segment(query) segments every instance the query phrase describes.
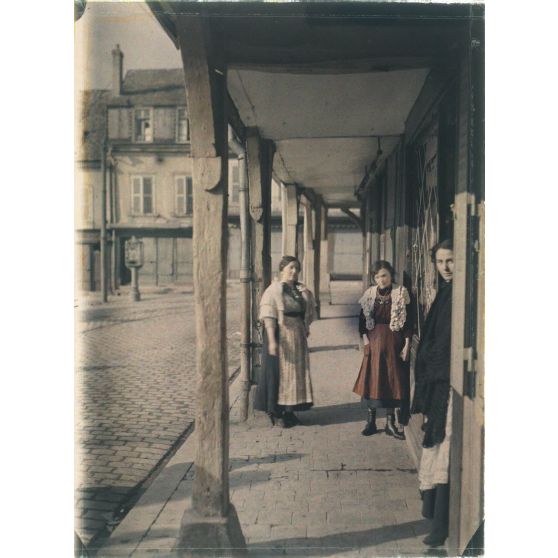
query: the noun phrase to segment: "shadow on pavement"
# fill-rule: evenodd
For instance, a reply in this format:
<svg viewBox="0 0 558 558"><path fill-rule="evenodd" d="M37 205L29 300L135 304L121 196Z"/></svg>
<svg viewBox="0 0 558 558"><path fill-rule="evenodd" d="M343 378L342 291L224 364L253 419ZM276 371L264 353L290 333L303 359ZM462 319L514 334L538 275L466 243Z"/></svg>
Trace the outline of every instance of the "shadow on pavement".
<svg viewBox="0 0 558 558"><path fill-rule="evenodd" d="M288 454L271 454L264 457L252 457L244 459L238 458L231 458L230 461L229 470L232 471L243 467L264 464L276 463L298 459L304 456L306 454L294 453Z"/></svg>
<svg viewBox="0 0 558 558"><path fill-rule="evenodd" d="M429 521L423 519L390 526L385 526L359 531L351 531L318 537L300 537L274 540L264 543L247 543L248 555L263 557L281 555L300 555L294 552L299 551L301 556L335 556L344 551L353 551L366 548L369 552L362 556L375 556L371 547L397 541L403 539L427 534L430 529ZM174 545L172 540L178 535L173 529L150 529L149 535L150 541L150 549L146 550L146 554L153 552L155 556L159 556L158 552L170 551L168 556L175 556L170 549ZM430 549L423 547L408 555L419 556L447 556L446 550ZM137 533L133 532L127 534L131 541L136 539ZM392 556L401 556L401 551L394 547ZM388 556L386 549L382 549L378 556ZM227 555L224 548L223 556ZM156 545L159 539L160 546Z"/></svg>
<svg viewBox="0 0 558 558"><path fill-rule="evenodd" d="M345 344L347 345L330 346L332 345L326 346L309 347L308 352L310 353L330 351L341 350L359 350L359 346L356 344Z"/></svg>
<svg viewBox="0 0 558 558"><path fill-rule="evenodd" d="M358 319L359 315L358 314L354 314L352 315L345 315L335 316L337 315L331 316L322 316L320 317L320 321L324 320L339 319Z"/></svg>
<svg viewBox="0 0 558 558"><path fill-rule="evenodd" d="M316 407L307 412L297 414L303 426L322 426L352 422L364 420L365 416L360 402L354 402L356 403L333 405L320 407Z"/></svg>
<svg viewBox="0 0 558 558"><path fill-rule="evenodd" d="M384 526L361 531L352 531L318 537L303 537L287 539L280 539L261 544L252 543L248 545L250 552L267 549L300 549L302 556L334 556L343 550L348 551L387 543L428 533L430 529L429 521L423 519L390 526ZM427 547L423 549L417 549L423 557ZM400 551L394 548L394 555L400 555ZM382 556L386 555L384 549Z"/></svg>

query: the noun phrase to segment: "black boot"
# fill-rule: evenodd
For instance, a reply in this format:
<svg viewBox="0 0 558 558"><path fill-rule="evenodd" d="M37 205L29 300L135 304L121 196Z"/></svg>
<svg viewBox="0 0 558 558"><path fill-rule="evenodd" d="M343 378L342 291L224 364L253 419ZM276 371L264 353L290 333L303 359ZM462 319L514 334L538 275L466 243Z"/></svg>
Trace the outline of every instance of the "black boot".
<svg viewBox="0 0 558 558"><path fill-rule="evenodd" d="M376 409L368 409L367 423L364 429L361 433L364 436L369 436L374 434L378 432L376 425Z"/></svg>
<svg viewBox="0 0 558 558"><path fill-rule="evenodd" d="M386 418L386 422L385 433L388 435L400 440L404 440L405 436L403 432L399 431L396 427L394 418L394 414L387 414Z"/></svg>
<svg viewBox="0 0 558 558"><path fill-rule="evenodd" d="M430 547L436 547L442 545L448 537L449 517L449 484L440 484L436 486L435 493L435 497L434 514L431 533L423 539L423 542Z"/></svg>

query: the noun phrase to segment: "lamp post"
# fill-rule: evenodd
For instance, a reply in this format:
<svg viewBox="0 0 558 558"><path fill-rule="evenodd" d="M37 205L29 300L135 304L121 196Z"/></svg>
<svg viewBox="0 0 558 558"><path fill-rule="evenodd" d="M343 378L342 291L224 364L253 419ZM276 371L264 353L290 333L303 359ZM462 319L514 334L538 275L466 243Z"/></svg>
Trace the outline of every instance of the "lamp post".
<svg viewBox="0 0 558 558"><path fill-rule="evenodd" d="M143 241L134 236L125 242L125 265L132 271L132 282L131 297L132 301L136 302L140 300L140 294L138 280L139 270L142 266L144 261L144 252Z"/></svg>

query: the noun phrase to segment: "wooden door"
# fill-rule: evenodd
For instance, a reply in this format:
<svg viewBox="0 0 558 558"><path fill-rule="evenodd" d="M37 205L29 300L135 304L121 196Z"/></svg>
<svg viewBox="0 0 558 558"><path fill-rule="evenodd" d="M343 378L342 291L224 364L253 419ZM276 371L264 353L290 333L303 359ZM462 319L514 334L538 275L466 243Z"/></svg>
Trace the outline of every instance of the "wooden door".
<svg viewBox="0 0 558 558"><path fill-rule="evenodd" d="M144 264L139 270L139 287L141 292L142 285L151 285L156 284L157 278L157 252L156 239L152 237L143 237L144 255Z"/></svg>
<svg viewBox="0 0 558 558"><path fill-rule="evenodd" d="M483 523L484 409L484 262L483 123L483 75L482 22L471 21L460 69L459 92L457 179L454 220L454 259L455 265L453 285L451 385L453 397L453 430L450 455L450 532L448 543L450 554L462 554Z"/></svg>
<svg viewBox="0 0 558 558"><path fill-rule="evenodd" d="M168 285L175 282L176 266L175 241L177 239L161 237L156 239L157 245L157 285Z"/></svg>
<svg viewBox="0 0 558 558"><path fill-rule="evenodd" d="M177 283L191 283L193 280L193 261L192 238L177 238Z"/></svg>

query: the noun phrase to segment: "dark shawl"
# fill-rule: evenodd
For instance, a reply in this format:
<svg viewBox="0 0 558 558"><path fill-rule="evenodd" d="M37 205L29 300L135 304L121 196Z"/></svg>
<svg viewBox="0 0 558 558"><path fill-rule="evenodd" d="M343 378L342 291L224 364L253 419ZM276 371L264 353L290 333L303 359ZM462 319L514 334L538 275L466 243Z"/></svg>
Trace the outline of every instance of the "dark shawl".
<svg viewBox="0 0 558 558"><path fill-rule="evenodd" d="M439 290L426 319L418 348L415 369L415 390L411 413L423 413L427 419L422 428L425 434L422 446L428 448L440 443L444 440L450 388L451 328L452 288L452 284L441 280Z"/></svg>

